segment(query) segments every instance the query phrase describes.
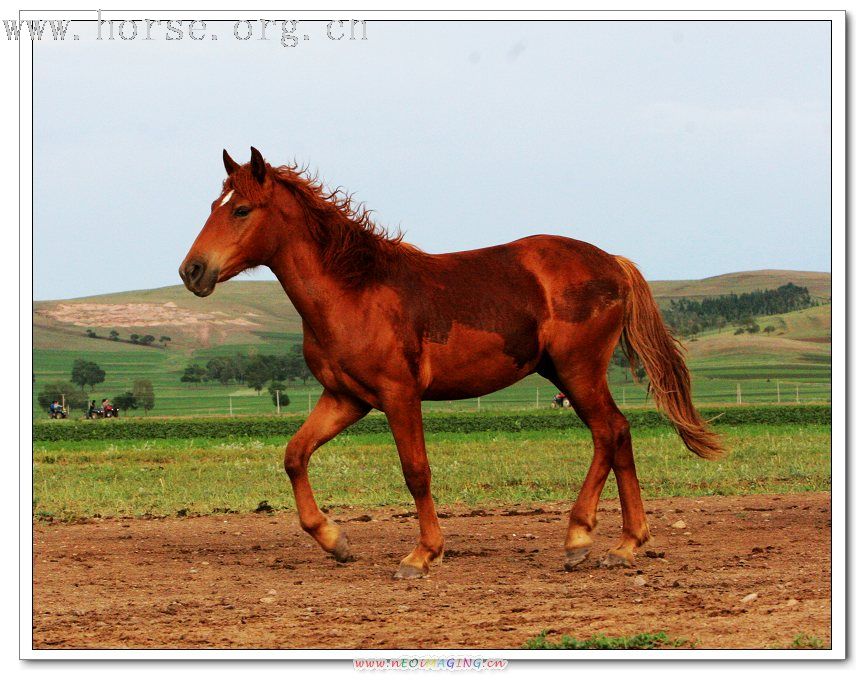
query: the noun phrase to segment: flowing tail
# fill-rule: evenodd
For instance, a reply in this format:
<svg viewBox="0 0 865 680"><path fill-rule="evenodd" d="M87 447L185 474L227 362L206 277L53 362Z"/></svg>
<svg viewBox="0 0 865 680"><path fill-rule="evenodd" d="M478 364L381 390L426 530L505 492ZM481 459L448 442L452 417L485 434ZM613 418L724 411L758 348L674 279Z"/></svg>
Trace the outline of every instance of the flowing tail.
<svg viewBox="0 0 865 680"><path fill-rule="evenodd" d="M679 341L673 337L664 322L647 282L634 263L625 258L616 256L616 260L625 272L631 288L627 301L622 343L633 372L640 360L649 379L652 393L657 406L666 413L687 448L702 458L711 459L721 459L726 453L717 434L708 429L707 423L699 414L692 403L690 375L683 357L683 349Z"/></svg>

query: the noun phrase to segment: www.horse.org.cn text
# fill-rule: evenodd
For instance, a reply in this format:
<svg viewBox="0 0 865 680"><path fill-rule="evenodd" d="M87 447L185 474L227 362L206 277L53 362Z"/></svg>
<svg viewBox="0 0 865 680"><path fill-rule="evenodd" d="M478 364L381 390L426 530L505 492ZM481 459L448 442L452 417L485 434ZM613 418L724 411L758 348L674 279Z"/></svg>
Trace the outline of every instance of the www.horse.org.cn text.
<svg viewBox="0 0 865 680"><path fill-rule="evenodd" d="M207 20L171 20L137 19L130 20L102 19L99 12L95 21L75 22L79 24L95 24L95 40L100 41L167 41L190 40L195 42L223 40L252 41L277 41L284 47L294 48L305 42L325 39L330 42L355 42L368 40L368 29L366 20L350 19L337 19L324 22L301 22L297 20L282 20L260 19L210 23L231 23L231 31L209 31ZM3 23L7 40L56 41L79 41L82 34L70 31L73 23L69 20L24 20L4 19Z"/></svg>

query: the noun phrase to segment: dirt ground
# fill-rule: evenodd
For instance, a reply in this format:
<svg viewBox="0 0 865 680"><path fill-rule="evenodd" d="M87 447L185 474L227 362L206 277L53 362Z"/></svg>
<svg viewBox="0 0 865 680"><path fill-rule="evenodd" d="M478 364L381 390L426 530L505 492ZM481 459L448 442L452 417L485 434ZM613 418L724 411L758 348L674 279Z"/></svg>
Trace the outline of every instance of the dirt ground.
<svg viewBox="0 0 865 680"><path fill-rule="evenodd" d="M293 513L216 515L190 518L91 521L83 524L41 524L34 526L34 647L46 648L514 648L544 630L581 638L600 633L613 636L662 631L703 648L789 647L798 634L814 635L830 645L830 499L824 494L654 500L646 503L654 538L648 554L640 554L636 568L605 570L596 561L617 538L620 518L617 501L602 502L595 551L580 570L567 574L561 564L568 505L558 504L477 510L441 508L446 547L444 563L426 580L405 582L390 580L399 560L413 547L417 528L414 518L396 509L346 510L331 514L344 525L358 560L343 566L328 558L300 529Z"/></svg>

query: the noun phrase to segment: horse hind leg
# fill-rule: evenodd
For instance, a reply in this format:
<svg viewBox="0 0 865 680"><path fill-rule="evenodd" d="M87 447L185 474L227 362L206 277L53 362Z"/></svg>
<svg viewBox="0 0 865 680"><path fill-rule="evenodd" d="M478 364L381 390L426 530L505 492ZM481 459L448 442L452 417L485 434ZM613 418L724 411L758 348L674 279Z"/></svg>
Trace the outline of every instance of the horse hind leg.
<svg viewBox="0 0 865 680"><path fill-rule="evenodd" d="M568 395L575 410L591 431L594 447L594 455L585 479L570 513L568 530L565 543L565 570L572 571L588 557L592 539L592 533L597 523L597 506L611 468L616 476L623 517L623 529L621 539L617 547L611 550L601 562L601 566L625 566L634 564L634 551L648 540L650 536L635 467L628 421L617 407L608 389L605 374L589 381L563 378L559 375L560 388Z"/></svg>

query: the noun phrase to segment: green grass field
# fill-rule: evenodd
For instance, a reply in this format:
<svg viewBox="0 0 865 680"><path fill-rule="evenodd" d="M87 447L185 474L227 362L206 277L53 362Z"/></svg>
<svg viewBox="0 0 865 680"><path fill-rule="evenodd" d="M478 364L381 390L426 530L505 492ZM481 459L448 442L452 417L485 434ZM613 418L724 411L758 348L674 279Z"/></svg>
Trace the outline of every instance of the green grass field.
<svg viewBox="0 0 865 680"><path fill-rule="evenodd" d="M276 409L266 391L259 395L244 386L210 384L191 386L179 382L183 369L192 359L205 363L211 356L254 350L262 353L283 351L287 341L282 337L278 341L255 345L230 345L193 351L189 354L131 346L115 349L106 343L112 351L81 351L38 349L34 351L35 380L33 396L34 418L48 418L35 400L44 383L68 379L74 359L83 358L97 362L106 372L106 381L90 391L91 397L100 400L130 389L134 380L144 378L153 382L157 407L149 413L156 416L254 414L272 413ZM707 355L693 351L693 346L710 341L702 339L690 344L694 399L697 404L736 404L738 387L744 404L809 402L830 400L830 357L828 353L807 348L798 354L722 353ZM425 403L426 410L523 409L548 408L557 389L540 376L532 375L515 385L477 400ZM631 406L649 403L645 385L634 384L629 373L618 367L612 367L608 374L611 391L619 404ZM293 384L287 389L291 404L282 411L305 414L315 402L322 388L311 380L308 385ZM299 342L301 336L291 336L291 342ZM125 415L144 415L140 411Z"/></svg>
<svg viewBox="0 0 865 680"><path fill-rule="evenodd" d="M281 464L286 437L260 439L115 441L34 443L34 513L37 518L69 520L91 517L197 514L231 511L253 511L262 500L277 509L294 507L291 489ZM732 454L721 462L707 462L686 451L670 428L636 429L633 433L635 454L645 497L657 497L824 491L830 488L830 428L822 425L752 425L719 428ZM436 501L445 505L489 505L574 499L593 453L589 431L577 429L561 432L489 433L435 433L427 436ZM404 485L393 441L388 434L355 435L343 434L316 453L311 466L311 478L321 506L413 506ZM605 498L617 495L612 475L604 491Z"/></svg>
<svg viewBox="0 0 865 680"><path fill-rule="evenodd" d="M35 400L44 383L68 380L74 359L93 360L106 371L106 381L89 391L92 399L110 398L129 389L136 378L153 382L157 406L149 415L265 415L276 410L267 392L259 395L243 386L189 385L179 382L184 367L194 360L204 365L211 357L239 353L283 353L302 339L300 319L276 282L237 281L222 285L212 297L197 299L180 286L99 296L82 300L37 303L34 318L34 418L48 418ZM744 404L828 401L831 364L831 304L759 319L760 327L774 326L771 334L736 335L733 326L704 333L685 343L693 376L695 402L699 404L735 404L739 391ZM664 281L651 283L660 305L675 297L716 295L777 286L790 281L807 286L815 297L828 297L830 276L823 273L767 270L732 274L695 281ZM426 410L547 409L557 389L535 374L509 388L477 400L426 403ZM92 326L103 337L116 327L124 338L131 332L173 337L166 349L85 337L85 321L94 308L111 311L122 323ZM615 366L607 374L613 395L620 404L631 406L647 403L645 385L635 385L627 372ZM319 385L290 384L288 413L306 413L321 391ZM177 314L205 315L209 318L175 326L168 322ZM51 314L60 306L73 316L57 319ZM253 325L231 325L239 319Z"/></svg>
<svg viewBox="0 0 865 680"><path fill-rule="evenodd" d="M178 355L144 350L134 354L123 352L90 353L56 350L36 350L35 363L38 367L34 387L33 408L34 418L45 419L48 415L37 405L36 396L45 383L68 379L73 361L85 357L98 363L107 372L106 382L89 391L96 400L113 396L131 388L133 381L140 378L152 380L157 406L149 415L162 416L203 415L261 415L275 412L275 407L266 391L259 395L244 386L231 385L224 387L219 385L187 386L178 380L188 359ZM826 363L782 362L770 363L757 357L752 364L738 359L728 364L723 358L701 359L692 362L694 399L697 404L735 404L739 385L744 403L772 403L777 402L780 382L780 402L791 403L800 402L825 401L829 399L829 367ZM557 389L540 376L532 375L515 385L477 400L464 400L449 402L425 402L424 409L431 410L483 410L507 408L523 409L548 408ZM620 368L609 371L610 386L617 403L624 405L640 405L648 403L645 385L635 385ZM321 387L312 380L308 385L292 384L287 391L291 403L282 412L306 413L321 393ZM124 415L143 416L143 412L132 412ZM74 412L72 417L82 417L84 413Z"/></svg>

